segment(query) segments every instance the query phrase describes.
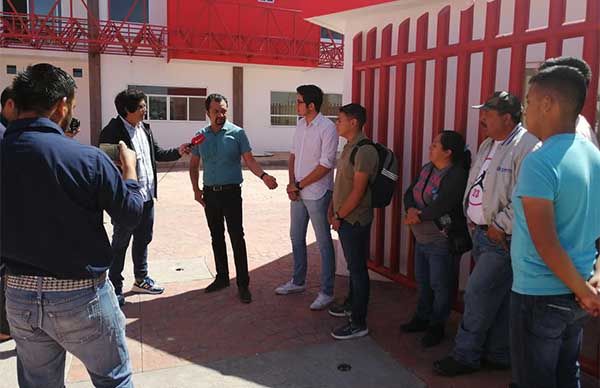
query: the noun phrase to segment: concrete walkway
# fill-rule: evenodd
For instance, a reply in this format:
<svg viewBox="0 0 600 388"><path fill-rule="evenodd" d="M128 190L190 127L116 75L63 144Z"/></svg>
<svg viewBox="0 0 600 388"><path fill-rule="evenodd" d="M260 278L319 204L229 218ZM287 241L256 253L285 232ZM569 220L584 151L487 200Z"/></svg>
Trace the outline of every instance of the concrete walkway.
<svg viewBox="0 0 600 388"><path fill-rule="evenodd" d="M273 289L290 279L292 262L289 234L289 202L286 195L287 170L269 170L279 180L281 187L271 192L248 171L244 172L244 222L248 249L251 284L254 300L250 305L241 304L236 296L235 269L229 252L232 287L214 294L205 294L203 290L214 278L215 271L208 229L202 207L194 202L187 172L172 170L159 175L159 199L156 205L156 224L149 254L150 275L167 288L163 296L127 295L124 310L127 320L128 346L137 387L312 387L464 387L507 388L510 379L508 373L488 371L453 379L441 378L432 373L432 362L450 351L460 315L453 313L447 329L448 337L439 347L425 350L419 344L420 336L401 333L398 327L413 314L417 293L390 282L373 281L369 311L370 337L356 341L336 342L330 336L330 330L345 321L322 312L309 311L309 306L318 293L320 260L312 228L308 232L309 271L307 292L285 297L275 295ZM16 388L16 365L13 341L0 345L0 388ZM78 359L72 358L67 367L67 387L90 387L88 373ZM347 277L336 278L336 296L342 298L347 292ZM128 254L125 271L125 290L133 283L131 261ZM349 372L341 372L336 368L341 362L353 366ZM110 236L111 225L107 218L106 226Z"/></svg>

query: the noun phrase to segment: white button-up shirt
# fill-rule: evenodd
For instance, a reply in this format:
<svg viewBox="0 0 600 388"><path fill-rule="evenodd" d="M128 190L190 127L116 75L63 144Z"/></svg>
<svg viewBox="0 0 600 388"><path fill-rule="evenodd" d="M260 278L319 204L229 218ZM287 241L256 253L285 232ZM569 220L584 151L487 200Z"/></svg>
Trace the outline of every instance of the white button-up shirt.
<svg viewBox="0 0 600 388"><path fill-rule="evenodd" d="M338 147L339 139L335 126L332 121L319 113L307 126L305 118L299 119L295 130L291 152L295 157L294 173L296 181L300 181L310 174L319 165L331 169L328 174L316 182L302 189L300 193L303 200L317 200L323 197L327 191L333 191L333 179Z"/></svg>
<svg viewBox="0 0 600 388"><path fill-rule="evenodd" d="M145 202L152 200L154 192L154 174L152 166L150 146L146 132L143 126L143 122L138 123L137 127L134 127L124 119L120 117L126 128L132 141L132 144L137 157L136 170L138 178L138 181L141 187L140 191Z"/></svg>

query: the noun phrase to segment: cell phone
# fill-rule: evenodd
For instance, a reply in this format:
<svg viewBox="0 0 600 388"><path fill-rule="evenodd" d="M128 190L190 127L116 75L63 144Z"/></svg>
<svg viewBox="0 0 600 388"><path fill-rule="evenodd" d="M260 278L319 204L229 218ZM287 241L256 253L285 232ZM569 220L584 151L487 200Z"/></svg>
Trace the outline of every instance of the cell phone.
<svg viewBox="0 0 600 388"><path fill-rule="evenodd" d="M105 143L101 143L100 145L99 143L99 148L108 155L109 158L114 162L120 162L120 153L119 148L117 144Z"/></svg>
<svg viewBox="0 0 600 388"><path fill-rule="evenodd" d="M80 120L74 117L73 117L70 123L68 128L64 131L66 132L71 133L77 133L79 130L81 124Z"/></svg>

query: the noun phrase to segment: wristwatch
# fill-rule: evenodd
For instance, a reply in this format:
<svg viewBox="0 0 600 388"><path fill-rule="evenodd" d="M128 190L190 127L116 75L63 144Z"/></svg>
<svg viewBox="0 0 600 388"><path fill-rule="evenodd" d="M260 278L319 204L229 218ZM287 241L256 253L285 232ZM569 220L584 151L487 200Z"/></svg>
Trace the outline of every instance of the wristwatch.
<svg viewBox="0 0 600 388"><path fill-rule="evenodd" d="M269 175L265 172L263 172L260 177L261 180L263 180L265 176Z"/></svg>
<svg viewBox="0 0 600 388"><path fill-rule="evenodd" d="M300 185L300 182L298 181L295 182L295 186L300 192L302 189Z"/></svg>
<svg viewBox="0 0 600 388"><path fill-rule="evenodd" d="M339 216L338 212L336 210L335 215L336 220L341 221L343 221L343 218Z"/></svg>

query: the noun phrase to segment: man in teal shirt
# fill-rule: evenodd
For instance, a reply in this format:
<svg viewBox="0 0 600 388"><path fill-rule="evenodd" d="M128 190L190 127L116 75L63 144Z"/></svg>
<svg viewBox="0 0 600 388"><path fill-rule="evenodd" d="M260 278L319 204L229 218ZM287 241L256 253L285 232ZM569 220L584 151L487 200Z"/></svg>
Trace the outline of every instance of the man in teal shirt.
<svg viewBox="0 0 600 388"><path fill-rule="evenodd" d="M271 189L275 189L277 185L276 179L265 172L254 158L245 131L227 120L228 101L223 95L211 94L206 99L206 111L211 123L195 135L189 171L195 198L204 208L211 236L217 274L214 282L204 290L208 293L217 291L229 286L228 260L225 242L225 221L227 225L227 230L231 240L234 256L239 297L243 303L251 303L251 294L249 290L249 282L247 254L243 231L241 185L243 181L241 163L242 158L247 167ZM203 190L199 185L199 172L200 158L203 164Z"/></svg>
<svg viewBox="0 0 600 388"><path fill-rule="evenodd" d="M583 327L587 312L597 316L600 311L600 297L595 287L586 282L592 273L597 253L595 244L600 235L600 207L597 196L600 191L600 153L593 144L574 132L576 120L583 107L586 95L585 80L580 71L570 66L555 66L541 71L531 79L527 100L527 129L544 143L542 147L524 159L513 196L515 218L511 248L512 265L514 276L511 299L511 358L513 387L528 388L575 388L580 386L578 358L580 353Z"/></svg>

